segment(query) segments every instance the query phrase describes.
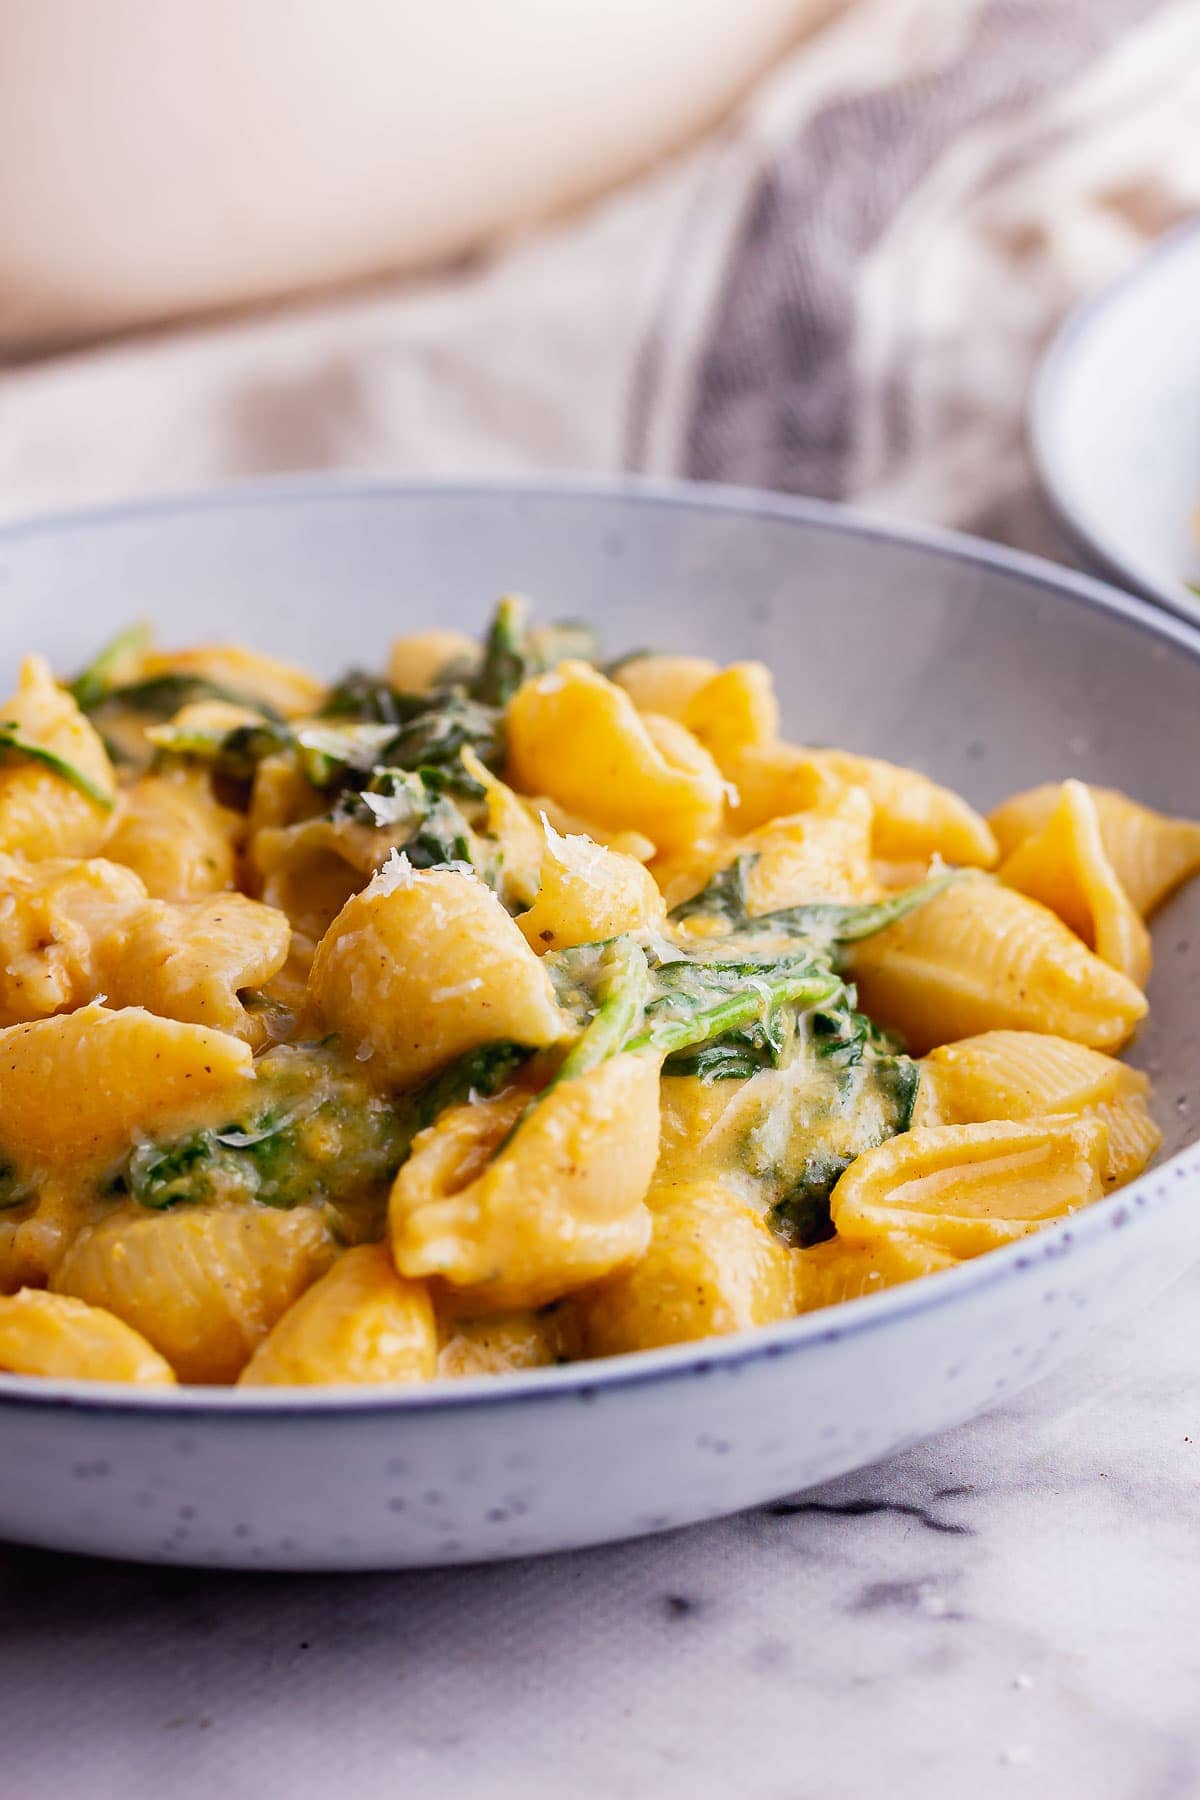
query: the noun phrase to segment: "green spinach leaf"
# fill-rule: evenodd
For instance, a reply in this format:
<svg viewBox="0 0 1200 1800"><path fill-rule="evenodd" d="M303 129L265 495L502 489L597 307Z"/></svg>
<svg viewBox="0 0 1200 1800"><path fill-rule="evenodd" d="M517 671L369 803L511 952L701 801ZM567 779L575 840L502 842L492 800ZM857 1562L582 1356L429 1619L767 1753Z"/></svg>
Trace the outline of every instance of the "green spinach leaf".
<svg viewBox="0 0 1200 1800"><path fill-rule="evenodd" d="M25 738L16 722L0 722L0 751L43 766L65 781L93 803L105 811L112 811L114 804L113 798L78 766L45 747Z"/></svg>
<svg viewBox="0 0 1200 1800"><path fill-rule="evenodd" d="M147 623L139 622L119 632L67 686L81 710L90 711L108 694L119 679L120 671L141 657L151 643L151 630Z"/></svg>

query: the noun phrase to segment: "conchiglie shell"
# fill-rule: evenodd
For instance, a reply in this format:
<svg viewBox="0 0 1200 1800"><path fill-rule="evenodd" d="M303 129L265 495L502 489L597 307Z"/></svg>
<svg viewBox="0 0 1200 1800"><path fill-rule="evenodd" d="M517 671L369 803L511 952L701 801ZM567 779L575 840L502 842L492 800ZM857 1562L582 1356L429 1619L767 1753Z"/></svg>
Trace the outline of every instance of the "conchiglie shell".
<svg viewBox="0 0 1200 1800"><path fill-rule="evenodd" d="M1124 1043L1147 1011L1145 998L1129 979L1100 960L1047 908L986 876L961 878L893 926L855 946L850 960L864 1009L881 1024L900 1031L917 1054L935 1044L996 1029L1034 1030L1067 1037L1097 1049L1114 1050Z"/></svg>
<svg viewBox="0 0 1200 1800"><path fill-rule="evenodd" d="M685 722L688 705L694 695L720 673L717 663L707 658L650 653L633 657L620 664L612 679L628 694L639 711L656 713Z"/></svg>
<svg viewBox="0 0 1200 1800"><path fill-rule="evenodd" d="M103 845L107 858L136 872L152 897L173 902L192 901L234 887L235 850L244 828L241 817L213 799L207 774L184 767L143 777L123 793L115 826Z"/></svg>
<svg viewBox="0 0 1200 1800"><path fill-rule="evenodd" d="M12 752L0 754L0 851L34 858L95 856L112 825L112 811L86 795L51 768ZM76 767L111 803L116 797L116 783L110 760L98 733L67 691L56 684L48 664L40 656L30 656L22 663L17 692L0 706L0 721L15 725L20 736Z"/></svg>
<svg viewBox="0 0 1200 1800"><path fill-rule="evenodd" d="M52 1378L126 1382L144 1386L174 1385L175 1375L168 1363L142 1337L114 1315L70 1296L25 1288L9 1298L0 1299L0 1370L10 1373Z"/></svg>
<svg viewBox="0 0 1200 1800"><path fill-rule="evenodd" d="M118 1215L82 1232L69 1249L54 1278L53 1289L104 1308L142 1334L173 1366L182 1381L207 1384L232 1382L262 1340L304 1290L325 1271L336 1252L322 1218L313 1210L277 1211L256 1205L230 1210L164 1212L146 1216Z"/></svg>
<svg viewBox="0 0 1200 1800"><path fill-rule="evenodd" d="M1200 871L1200 822L1168 818L1135 803L1119 793L1096 789L1094 793L1106 850L1121 883L1135 908L1145 917L1151 915L1176 887Z"/></svg>
<svg viewBox="0 0 1200 1800"><path fill-rule="evenodd" d="M470 1318L451 1316L440 1320L442 1339L437 1361L437 1373L440 1378L459 1379L553 1365L565 1359L562 1308L542 1308Z"/></svg>
<svg viewBox="0 0 1200 1800"><path fill-rule="evenodd" d="M1162 1146L1162 1133L1150 1113L1147 1097L1143 1094L1129 1092L1099 1103L1091 1110L1108 1128L1108 1152L1104 1178L1106 1187L1117 1188L1136 1178L1150 1163Z"/></svg>
<svg viewBox="0 0 1200 1800"><path fill-rule="evenodd" d="M450 1108L414 1140L412 1155L397 1174L390 1201L389 1226L394 1259L401 1272L412 1277L439 1277L463 1292L462 1312L510 1311L541 1305L612 1272L643 1253L651 1225L644 1203L656 1160L659 1128L658 1062L652 1056L626 1053L581 1076L561 1081L541 1098L530 1117L520 1117L529 1096L517 1087L489 1100Z"/></svg>
<svg viewBox="0 0 1200 1800"><path fill-rule="evenodd" d="M796 1254L795 1269L796 1312L806 1313L865 1296L884 1289L956 1266L960 1259L940 1246L898 1233L890 1233L863 1244L852 1243L836 1238Z"/></svg>
<svg viewBox="0 0 1200 1800"><path fill-rule="evenodd" d="M290 963L306 977L318 944L349 899L360 890L368 873L347 860L343 826L327 820L313 820L286 827L264 827L253 836L251 861L263 902L281 913L291 928Z"/></svg>
<svg viewBox="0 0 1200 1800"><path fill-rule="evenodd" d="M481 654L480 645L476 640L458 630L434 629L398 637L391 645L388 663L388 681L398 691L416 694L426 694L446 678L447 671L471 670L479 664Z"/></svg>
<svg viewBox="0 0 1200 1800"><path fill-rule="evenodd" d="M246 840L252 844L257 834L270 828L284 827L320 815L324 800L308 781L290 753L282 752L264 757L256 766L252 781L249 809L245 821Z"/></svg>
<svg viewBox="0 0 1200 1800"><path fill-rule="evenodd" d="M264 715L250 700L244 703L216 698L188 702L174 714L165 727L155 724L145 726L145 738L150 744L163 749L169 754L173 753L172 739L181 731L202 735L232 732L244 726L261 724Z"/></svg>
<svg viewBox="0 0 1200 1800"><path fill-rule="evenodd" d="M654 858L656 846L644 833L605 824L562 806L548 795L537 795L530 797L518 796L538 836L540 846L543 819L564 835L582 836L644 864Z"/></svg>
<svg viewBox="0 0 1200 1800"><path fill-rule="evenodd" d="M349 1249L288 1308L253 1354L237 1380L241 1386L408 1383L431 1380L436 1371L438 1350L437 1325L426 1284L398 1276L386 1244L368 1244Z"/></svg>
<svg viewBox="0 0 1200 1800"><path fill-rule="evenodd" d="M1091 793L1081 782L1069 781L1063 784L1058 802L1041 830L1023 840L1001 866L997 879L1049 907L1105 961L1142 987L1147 981L1152 959L1149 933L1124 890L1104 848L1096 805Z"/></svg>
<svg viewBox="0 0 1200 1800"><path fill-rule="evenodd" d="M874 878L879 888L889 893L902 891L921 884L937 872L939 866L935 859L922 857L898 860L875 857L873 861Z"/></svg>
<svg viewBox="0 0 1200 1800"><path fill-rule="evenodd" d="M243 990L262 986L283 966L290 929L280 913L234 892L179 905L151 899L134 871L100 857L83 861L49 858L32 864L0 857L0 1024L14 1024L80 1005L102 991L115 1007L142 1007L167 1017L249 1037L253 1034L240 996Z"/></svg>
<svg viewBox="0 0 1200 1800"><path fill-rule="evenodd" d="M146 904L146 891L135 873L103 858L77 859L48 858L33 862L0 855L0 1025L17 1024L71 1009L95 997L102 985L99 953L105 942L128 919L138 916Z"/></svg>
<svg viewBox="0 0 1200 1800"><path fill-rule="evenodd" d="M845 782L865 787L874 805L874 847L877 857L888 860L926 859L936 854L950 864L993 868L998 858L998 846L989 825L962 797L916 771L879 759L837 750L810 751L816 761Z"/></svg>
<svg viewBox="0 0 1200 1800"><path fill-rule="evenodd" d="M79 1227L79 1205L74 1195L57 1186L52 1188L43 1186L34 1210L20 1215L0 1214L0 1294L9 1295L27 1286L41 1289L51 1277Z"/></svg>
<svg viewBox="0 0 1200 1800"><path fill-rule="evenodd" d="M640 862L604 847L584 837L560 834L548 822L543 839L540 882L531 908L515 920L527 942L538 954L604 940L623 933L658 928L665 918L665 904L652 876Z"/></svg>
<svg viewBox="0 0 1200 1800"><path fill-rule="evenodd" d="M1160 1146L1161 1136L1148 1111L1149 1082L1144 1074L1100 1053L1063 1038L1033 1032L995 1031L934 1049L923 1061L913 1125L972 1124L998 1120L1025 1120L1058 1114L1095 1114L1109 1126L1109 1145L1104 1177L1105 1186L1118 1186L1138 1175Z"/></svg>
<svg viewBox="0 0 1200 1800"><path fill-rule="evenodd" d="M1051 1113L1080 1111L1124 1092L1146 1093L1148 1085L1146 1076L1114 1058L1059 1036L1019 1030L996 1030L933 1048L921 1063L920 1123L975 1123L997 1118L1024 1119Z"/></svg>
<svg viewBox="0 0 1200 1800"><path fill-rule="evenodd" d="M248 989L260 989L280 971L287 957L291 933L288 921L279 910L238 893L215 895L179 906L161 901L147 901L102 948L99 959L103 986L116 1007L139 1006L166 1016L254 1040L259 1034L240 997Z"/></svg>
<svg viewBox="0 0 1200 1800"><path fill-rule="evenodd" d="M868 1244L897 1233L961 1257L970 1257L1017 1239L1101 1197L1108 1152L1108 1128L1099 1118L1052 1119L919 1128L900 1135L860 1156L844 1173L833 1190L829 1209L839 1238Z"/></svg>
<svg viewBox="0 0 1200 1800"><path fill-rule="evenodd" d="M567 660L555 672L525 681L507 708L508 779L525 794L549 794L562 805L612 828L642 832L661 849L670 850L713 833L721 821L725 784L713 759L680 723L663 715L639 713L627 693L586 664Z"/></svg>
<svg viewBox="0 0 1200 1800"><path fill-rule="evenodd" d="M243 1084L252 1078L251 1052L247 1044L227 1034L162 1018L137 1008L115 1011L92 1005L75 1012L0 1030L0 1148L32 1170L70 1175L108 1165L129 1149L135 1134L173 1136L215 1105L237 1107L244 1097Z"/></svg>
<svg viewBox="0 0 1200 1800"><path fill-rule="evenodd" d="M702 836L721 825L727 787L711 754L685 726L667 716L647 713L641 715L641 724L666 772L666 783L656 774L655 782L640 789L635 786L632 799L638 814L630 821L636 829L644 830L660 846L667 848L682 841Z"/></svg>
<svg viewBox="0 0 1200 1800"><path fill-rule="evenodd" d="M665 910L670 911L705 887L715 874L732 863L740 852L741 840L722 836L695 840L669 854L654 857L649 864L650 871L659 891Z"/></svg>
<svg viewBox="0 0 1200 1800"><path fill-rule="evenodd" d="M1131 903L1143 917L1148 917L1178 885L1200 870L1200 823L1164 816L1112 789L1089 787L1096 808L1104 851ZM1041 831L1061 801L1062 784L1045 784L1012 797L992 814L990 821L1004 856L1010 856L1025 839Z"/></svg>
<svg viewBox="0 0 1200 1800"><path fill-rule="evenodd" d="M1047 782L1009 797L990 813L988 821L998 843L1001 859L1010 856L1020 844L1043 829L1060 801L1063 783ZM1104 790L1090 790L1095 794Z"/></svg>
<svg viewBox="0 0 1200 1800"><path fill-rule="evenodd" d="M871 857L873 807L862 789L847 788L832 805L776 819L740 840L738 849L757 857L746 883L748 911L754 916L813 901L855 902L876 898L879 892Z"/></svg>
<svg viewBox="0 0 1200 1800"><path fill-rule="evenodd" d="M147 651L142 664L142 675L147 678L168 673L192 674L221 686L253 702L262 702L289 718L316 712L325 694L324 684L301 667L238 644L222 645L215 644L164 652Z"/></svg>
<svg viewBox="0 0 1200 1800"><path fill-rule="evenodd" d="M495 840L501 851L496 884L501 901L512 910L529 907L537 897L545 848L545 835L538 820L531 815L521 797L497 778L468 745L461 754L464 767L486 790L487 835Z"/></svg>
<svg viewBox="0 0 1200 1800"><path fill-rule="evenodd" d="M629 1269L578 1300L575 1307L584 1353L593 1356L610 1355L732 1333L784 1319L793 1315L793 1254L773 1235L760 1210L713 1176L668 1188L656 1188L649 1196L654 1228L645 1255Z"/></svg>
<svg viewBox="0 0 1200 1800"><path fill-rule="evenodd" d="M691 695L683 714L683 722L711 754L723 772L745 748L771 745L778 737L779 709L771 674L764 664L750 661L735 663L716 674Z"/></svg>
<svg viewBox="0 0 1200 1800"><path fill-rule="evenodd" d="M732 788L727 797L726 825L731 832L750 832L776 818L815 808L832 809L850 785L808 751L788 743L776 742L767 744L747 744L725 754L721 770Z"/></svg>
<svg viewBox="0 0 1200 1800"><path fill-rule="evenodd" d="M357 1051L367 1052L372 1078L397 1087L414 1086L464 1052L486 1043L506 1040L544 1048L564 1035L568 1024L557 1009L550 977L494 894L472 874L446 869L385 871L364 890L347 901L320 942L311 972L311 993L324 1018Z"/></svg>
<svg viewBox="0 0 1200 1800"><path fill-rule="evenodd" d="M775 819L740 838L693 844L673 857L656 859L651 866L669 911L704 887L713 876L743 854L755 858L746 878L747 909L752 917L811 901L854 902L874 898L880 893L871 856L872 806L862 789L841 788L829 804Z"/></svg>

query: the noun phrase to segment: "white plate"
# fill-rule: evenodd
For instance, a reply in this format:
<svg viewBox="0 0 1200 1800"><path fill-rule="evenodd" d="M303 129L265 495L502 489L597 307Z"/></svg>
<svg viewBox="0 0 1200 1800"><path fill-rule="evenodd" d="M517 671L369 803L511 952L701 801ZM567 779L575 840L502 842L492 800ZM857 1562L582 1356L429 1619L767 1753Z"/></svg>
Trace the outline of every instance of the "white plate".
<svg viewBox="0 0 1200 1800"><path fill-rule="evenodd" d="M0 1376L0 1534L28 1543L149 1560L271 1568L385 1567L509 1556L620 1538L737 1510L870 1463L980 1411L1048 1370L1119 1314L1138 1307L1195 1254L1200 1233L1200 1153L1190 1148L1200 1054L1200 892L1172 904L1158 924L1152 1019L1138 1053L1155 1072L1171 1162L1066 1223L944 1275L754 1334L613 1360L408 1391L181 1390L162 1394ZM958 537L887 532L829 507L706 490L352 486L302 482L37 524L0 533L0 683L32 642L68 670L122 621L150 614L170 641L233 634L331 670L378 656L391 634L426 620L476 626L499 590L523 587L550 613L592 616L613 648L651 643L721 656L760 656L776 669L788 728L912 761L989 805L1011 790L1067 772L1122 786L1171 811L1196 811L1200 740L1200 632L1083 578Z"/></svg>
<svg viewBox="0 0 1200 1800"><path fill-rule="evenodd" d="M1035 386L1031 419L1032 445L1043 483L1063 522L1105 572L1187 617L1200 618L1200 597L1187 584L1200 581L1200 301L1200 220L1168 236L1124 278L1071 314L1042 361Z"/></svg>

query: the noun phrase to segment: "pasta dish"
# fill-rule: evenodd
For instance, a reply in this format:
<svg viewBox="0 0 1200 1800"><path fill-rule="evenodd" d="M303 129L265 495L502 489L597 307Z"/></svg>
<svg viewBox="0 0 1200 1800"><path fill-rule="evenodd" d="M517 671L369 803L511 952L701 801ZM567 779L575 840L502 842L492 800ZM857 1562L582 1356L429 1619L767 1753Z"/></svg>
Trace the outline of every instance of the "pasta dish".
<svg viewBox="0 0 1200 1800"><path fill-rule="evenodd" d="M758 1327L949 1269L1089 1204L1139 1174L1159 1147L1145 1076L1116 1058L1144 1020L1151 949L1145 918L1200 865L1200 827L1071 778L1015 795L987 817L926 775L865 754L786 742L767 668L644 651L610 663L584 626L532 624L524 601L502 599L481 642L441 629L399 638L382 673L352 672L334 684L237 644L165 651L135 627L66 684L31 655L0 718L0 1370L150 1384L416 1383L616 1354Z"/></svg>

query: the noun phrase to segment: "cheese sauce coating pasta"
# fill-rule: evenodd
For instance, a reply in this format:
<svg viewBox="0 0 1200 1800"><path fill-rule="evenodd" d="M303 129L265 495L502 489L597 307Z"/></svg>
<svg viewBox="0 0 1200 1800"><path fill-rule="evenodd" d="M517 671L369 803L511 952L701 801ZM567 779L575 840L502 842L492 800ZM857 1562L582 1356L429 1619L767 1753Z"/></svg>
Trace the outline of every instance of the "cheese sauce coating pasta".
<svg viewBox="0 0 1200 1800"><path fill-rule="evenodd" d="M1145 1017L1150 913L1200 867L1200 827L1071 778L1012 797L988 819L926 775L870 755L785 742L768 669L649 652L609 665L585 626L532 624L524 601L506 597L481 641L436 629L396 640L379 675L353 672L334 685L239 644L162 651L135 627L68 683L31 655L0 715L0 1369L18 1374L162 1384L424 1383L604 1356L754 1328L941 1272L1072 1212L1138 1175L1160 1147L1146 1078L1115 1059Z"/></svg>

